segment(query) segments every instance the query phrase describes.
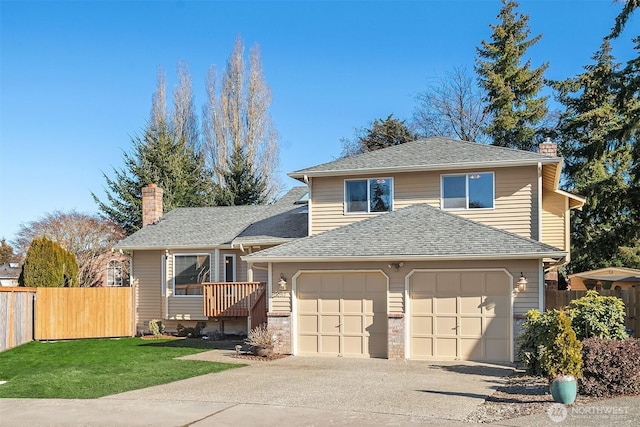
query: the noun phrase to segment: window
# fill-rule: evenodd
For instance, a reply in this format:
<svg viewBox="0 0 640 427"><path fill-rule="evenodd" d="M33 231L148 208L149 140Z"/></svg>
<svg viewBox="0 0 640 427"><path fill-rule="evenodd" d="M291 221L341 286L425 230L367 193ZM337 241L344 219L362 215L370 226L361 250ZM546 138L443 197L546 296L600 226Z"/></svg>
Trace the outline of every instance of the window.
<svg viewBox="0 0 640 427"><path fill-rule="evenodd" d="M345 212L350 213L365 213L388 212L392 211L393 193L393 178L376 178L374 179L352 180L345 181Z"/></svg>
<svg viewBox="0 0 640 427"><path fill-rule="evenodd" d="M442 209L490 209L494 207L494 173L468 173L470 174L452 175L448 175L442 176Z"/></svg>
<svg viewBox="0 0 640 427"><path fill-rule="evenodd" d="M112 287L120 287L124 285L123 276L123 269L122 265L120 261L115 259L109 261L107 269L107 286Z"/></svg>
<svg viewBox="0 0 640 427"><path fill-rule="evenodd" d="M209 254L187 254L185 255L174 255L174 295L203 295L201 283L210 281L210 258Z"/></svg>

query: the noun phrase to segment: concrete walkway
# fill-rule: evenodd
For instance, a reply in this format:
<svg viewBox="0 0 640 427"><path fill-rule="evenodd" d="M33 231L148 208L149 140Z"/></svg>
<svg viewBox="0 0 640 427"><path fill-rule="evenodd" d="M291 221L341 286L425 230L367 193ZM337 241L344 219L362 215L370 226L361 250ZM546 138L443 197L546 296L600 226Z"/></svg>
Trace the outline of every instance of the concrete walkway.
<svg viewBox="0 0 640 427"><path fill-rule="evenodd" d="M468 362L429 362L364 359L289 357L269 362L250 362L249 366L91 400L35 399L0 399L0 426L15 426L269 426L402 425L465 425L462 420L500 386L513 371L512 367ZM498 423L505 426L554 424L546 413ZM240 363L227 351L210 351L187 358ZM638 405L640 398L619 404Z"/></svg>

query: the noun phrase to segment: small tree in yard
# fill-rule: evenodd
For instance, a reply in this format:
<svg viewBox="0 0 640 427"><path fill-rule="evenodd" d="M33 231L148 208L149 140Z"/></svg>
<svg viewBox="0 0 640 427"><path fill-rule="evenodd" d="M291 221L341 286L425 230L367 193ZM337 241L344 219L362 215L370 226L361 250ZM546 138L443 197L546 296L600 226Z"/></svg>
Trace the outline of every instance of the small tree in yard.
<svg viewBox="0 0 640 427"><path fill-rule="evenodd" d="M548 376L551 380L559 376L568 375L572 376L577 379L581 376L582 357L581 353L582 345L578 340L574 331L571 325L571 318L561 309L555 317L550 333L552 338L547 344L542 357L542 364Z"/></svg>
<svg viewBox="0 0 640 427"><path fill-rule="evenodd" d="M598 292L591 290L584 296L571 302L568 309L569 316L571 317L573 328L579 340L581 340L592 337L621 340L627 338L625 327L625 307L623 301L619 298L612 296L603 296L598 294Z"/></svg>
<svg viewBox="0 0 640 427"><path fill-rule="evenodd" d="M28 250L19 280L20 286L33 287L74 287L78 286L78 266L74 255L55 242L44 236L33 240Z"/></svg>

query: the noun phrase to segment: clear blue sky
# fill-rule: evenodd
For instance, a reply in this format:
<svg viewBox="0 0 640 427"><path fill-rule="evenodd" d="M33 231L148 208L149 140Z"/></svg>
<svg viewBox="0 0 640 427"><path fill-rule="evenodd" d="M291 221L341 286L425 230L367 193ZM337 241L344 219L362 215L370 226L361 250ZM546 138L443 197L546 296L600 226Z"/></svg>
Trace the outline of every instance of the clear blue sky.
<svg viewBox="0 0 640 427"><path fill-rule="evenodd" d="M205 101L204 84L208 68L213 65L222 70L239 33L248 48L256 43L260 45L265 76L273 92L272 115L281 137L280 171L286 187L297 184L285 173L335 159L341 152L340 138L352 137L355 129L392 113L399 119L410 119L417 94L425 89L430 81L455 66L465 66L472 72L477 46L491 35L490 23L497 23L500 0L452 1L258 2L150 1L0 1L0 236L12 242L20 224L35 221L56 210L98 213L90 192L105 200L103 172L113 178L113 168L123 167L122 154L131 150L131 136L142 130L149 115L158 67L165 68L170 93L175 82L177 60L187 61L192 75L198 111ZM613 24L622 4L607 0L521 0L519 10L529 15L532 34L543 34L542 40L528 52L535 68L545 61L551 62L546 78L563 79L580 73ZM637 11L620 41L614 44L614 53L620 62L632 57L631 37L640 27Z"/></svg>

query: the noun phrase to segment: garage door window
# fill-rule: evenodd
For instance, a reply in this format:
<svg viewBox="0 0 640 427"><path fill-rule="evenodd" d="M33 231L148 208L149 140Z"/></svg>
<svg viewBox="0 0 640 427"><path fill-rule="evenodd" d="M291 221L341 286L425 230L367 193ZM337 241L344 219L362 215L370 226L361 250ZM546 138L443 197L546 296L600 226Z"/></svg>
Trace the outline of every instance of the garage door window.
<svg viewBox="0 0 640 427"><path fill-rule="evenodd" d="M345 212L350 213L367 213L390 212L393 208L393 178L373 178L375 179L353 180L349 180L345 181Z"/></svg>

